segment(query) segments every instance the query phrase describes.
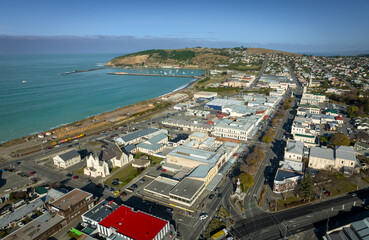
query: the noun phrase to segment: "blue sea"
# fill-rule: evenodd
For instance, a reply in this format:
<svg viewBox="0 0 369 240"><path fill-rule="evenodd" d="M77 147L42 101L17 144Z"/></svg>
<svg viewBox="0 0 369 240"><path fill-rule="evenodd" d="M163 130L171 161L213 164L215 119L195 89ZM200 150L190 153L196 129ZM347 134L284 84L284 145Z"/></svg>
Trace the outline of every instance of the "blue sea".
<svg viewBox="0 0 369 240"><path fill-rule="evenodd" d="M202 75L204 70L178 69L137 69L133 70L121 69L107 69L63 75L60 74L80 70L84 70L96 68L102 68L105 63L122 54L79 54L61 55L0 55L0 143L5 141L40 132L94 115L145 100L151 99L182 88L195 80L191 78L171 77L110 75L106 73L121 71L136 73L152 73L170 75Z"/></svg>

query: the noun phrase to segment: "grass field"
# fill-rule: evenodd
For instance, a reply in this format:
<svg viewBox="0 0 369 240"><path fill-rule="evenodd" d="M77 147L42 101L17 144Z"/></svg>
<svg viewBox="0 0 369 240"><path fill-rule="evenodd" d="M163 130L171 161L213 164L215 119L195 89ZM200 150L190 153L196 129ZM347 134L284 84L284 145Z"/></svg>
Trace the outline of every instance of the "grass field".
<svg viewBox="0 0 369 240"><path fill-rule="evenodd" d="M118 185L118 187L122 187L129 183L131 181L137 176L139 175L139 173L136 168L132 167L132 164L129 164L125 166L119 171L118 171L105 181L104 183L108 185L113 186L112 184L112 180L115 179L119 179L122 183Z"/></svg>

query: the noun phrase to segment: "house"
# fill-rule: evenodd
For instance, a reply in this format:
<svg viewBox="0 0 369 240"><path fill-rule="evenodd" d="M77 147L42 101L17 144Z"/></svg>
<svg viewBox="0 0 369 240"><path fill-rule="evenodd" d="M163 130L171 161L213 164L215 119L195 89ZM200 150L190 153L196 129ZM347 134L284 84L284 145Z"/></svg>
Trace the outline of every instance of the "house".
<svg viewBox="0 0 369 240"><path fill-rule="evenodd" d="M335 118L339 125L340 123L340 125L344 124L344 120L342 116L336 116Z"/></svg>
<svg viewBox="0 0 369 240"><path fill-rule="evenodd" d="M54 165L61 168L67 168L81 161L81 157L80 155L77 151L73 150L69 151L60 155L58 155L54 157L53 158Z"/></svg>
<svg viewBox="0 0 369 240"><path fill-rule="evenodd" d="M355 150L359 155L363 155L367 157L369 156L369 144L368 144L361 142L356 142L354 146Z"/></svg>
<svg viewBox="0 0 369 240"><path fill-rule="evenodd" d="M99 223L97 227L98 232L103 236L109 239L143 239L149 239L158 240L165 239L169 237L170 227L169 221L165 220L159 218L140 211L133 211L135 209L122 205L111 213L101 221Z"/></svg>
<svg viewBox="0 0 369 240"><path fill-rule="evenodd" d="M88 167L84 168L84 174L93 177L100 177L98 176L104 177L108 176L110 173L109 166L107 162L102 160L101 161L99 157L95 152L94 154L90 154L86 161Z"/></svg>

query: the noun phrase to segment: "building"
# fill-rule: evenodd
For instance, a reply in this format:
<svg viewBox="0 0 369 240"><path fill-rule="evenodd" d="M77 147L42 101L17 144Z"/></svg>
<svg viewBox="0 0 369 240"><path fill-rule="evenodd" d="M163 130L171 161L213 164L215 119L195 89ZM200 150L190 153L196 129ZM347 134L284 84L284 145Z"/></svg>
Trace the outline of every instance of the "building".
<svg viewBox="0 0 369 240"><path fill-rule="evenodd" d="M84 174L93 177L100 177L98 176L105 177L111 174L110 173L108 162L99 159L101 158L95 153L94 154L90 154L86 161L88 167L84 168Z"/></svg>
<svg viewBox="0 0 369 240"><path fill-rule="evenodd" d="M177 147L186 143L187 141L188 143L189 136L186 134L178 134L175 138L171 139L168 141L168 145L173 147Z"/></svg>
<svg viewBox="0 0 369 240"><path fill-rule="evenodd" d="M182 93L177 93L168 95L162 97L163 102L164 101L179 102L184 100L189 97L187 96L189 95Z"/></svg>
<svg viewBox="0 0 369 240"><path fill-rule="evenodd" d="M342 171L343 166L344 167L348 167L353 169L357 167L359 164L357 161L354 148L349 146L337 146L335 150L335 155L336 159L335 168Z"/></svg>
<svg viewBox="0 0 369 240"><path fill-rule="evenodd" d="M317 144L317 137L311 134L296 134L298 133L294 134L294 140L301 142L305 143L304 144L304 145L309 146L316 146Z"/></svg>
<svg viewBox="0 0 369 240"><path fill-rule="evenodd" d="M122 205L106 217L101 221L99 223L97 228L99 233L109 239L113 239L118 238L122 239L149 240L147 239L159 240L163 239L169 235L170 227L170 223L167 221L153 216L140 211L135 212L133 209Z"/></svg>
<svg viewBox="0 0 369 240"><path fill-rule="evenodd" d="M303 161L304 143L299 141L288 141L285 150L284 158L288 160L291 160L301 162Z"/></svg>
<svg viewBox="0 0 369 240"><path fill-rule="evenodd" d="M313 147L310 149L309 162L309 166L310 168L319 169L325 169L330 170L334 168L335 166L335 162L334 151L333 149L318 147Z"/></svg>
<svg viewBox="0 0 369 240"><path fill-rule="evenodd" d="M121 145L128 145L134 143L134 144L140 142L145 138L149 139L150 138L161 133L165 133L165 134L169 133L165 130L161 129L150 128L146 128L146 129L141 130L128 134L116 139L116 142Z"/></svg>
<svg viewBox="0 0 369 240"><path fill-rule="evenodd" d="M309 167L317 169L330 169L328 170L334 169L338 171L347 171L349 168L352 173L354 169L360 165L356 158L355 151L353 147L343 146L336 146L335 150L326 148L318 147L312 147L310 151L309 162Z"/></svg>
<svg viewBox="0 0 369 240"><path fill-rule="evenodd" d="M111 201L104 200L83 214L82 217L83 222L85 222L97 228L98 224L104 219L117 209L120 206L113 201Z"/></svg>
<svg viewBox="0 0 369 240"><path fill-rule="evenodd" d="M54 213L44 213L42 215L13 232L9 235L2 239L7 240L45 240L57 232L61 229L66 225L64 219L58 215Z"/></svg>
<svg viewBox="0 0 369 240"><path fill-rule="evenodd" d="M229 99L215 99L205 104L205 107L213 109L213 110L222 111L222 109L226 106L232 105L243 106L245 102L241 100Z"/></svg>
<svg viewBox="0 0 369 240"><path fill-rule="evenodd" d="M328 240L365 240L369 238L369 218L365 218L365 219L351 223L341 227L332 230L327 232L325 235L325 239Z"/></svg>
<svg viewBox="0 0 369 240"><path fill-rule="evenodd" d="M295 190L299 182L303 178L303 174L299 172L290 170L283 169L279 168L277 171L274 182L273 187L273 192L276 193L281 193L290 191Z"/></svg>
<svg viewBox="0 0 369 240"><path fill-rule="evenodd" d="M220 169L222 165L226 162L226 154L218 152L212 152L193 148L185 146L180 146L167 154L167 160L166 158L167 163L183 166L191 169L197 167L202 164L217 165L217 169Z"/></svg>
<svg viewBox="0 0 369 240"><path fill-rule="evenodd" d="M198 92L194 94L194 99L197 100L201 99L204 100L211 100L217 97L217 93L215 92L210 92L200 91L202 92Z"/></svg>
<svg viewBox="0 0 369 240"><path fill-rule="evenodd" d="M81 157L79 153L77 151L73 150L70 151L54 157L53 159L54 165L55 165L61 168L67 168L81 161Z"/></svg>
<svg viewBox="0 0 369 240"><path fill-rule="evenodd" d="M205 189L205 182L200 180L188 178L185 178L171 190L169 194L170 198L171 201L187 206L192 206L194 203Z"/></svg>
<svg viewBox="0 0 369 240"><path fill-rule="evenodd" d="M112 169L116 167L121 167L125 165L133 160L133 155L128 152L126 152L122 151L120 147L116 144L110 144L101 151L99 155L99 159L104 162L108 163L110 169Z"/></svg>
<svg viewBox="0 0 369 240"><path fill-rule="evenodd" d="M155 154L163 150L164 148L164 144L168 143L168 138L166 134L162 133L159 134L147 140L136 145L138 151L149 154Z"/></svg>
<svg viewBox="0 0 369 240"><path fill-rule="evenodd" d="M48 203L48 207L51 212L55 213L62 218L68 223L69 223L90 209L94 206L94 200L92 194L79 189L73 189L73 190L53 201Z"/></svg>
<svg viewBox="0 0 369 240"><path fill-rule="evenodd" d="M212 133L214 136L227 138L240 140L243 141L247 141L250 134L257 124L259 120L253 119L252 120L251 117L249 122L248 119L250 118L243 118L242 121L240 118L238 121L234 121L230 119L222 119L218 121L219 122L214 125L214 129Z"/></svg>

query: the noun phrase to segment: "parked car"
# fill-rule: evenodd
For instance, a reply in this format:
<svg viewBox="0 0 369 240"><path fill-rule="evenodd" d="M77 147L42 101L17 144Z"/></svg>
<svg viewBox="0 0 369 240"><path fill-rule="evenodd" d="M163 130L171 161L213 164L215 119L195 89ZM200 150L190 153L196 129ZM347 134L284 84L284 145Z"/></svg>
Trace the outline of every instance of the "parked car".
<svg viewBox="0 0 369 240"><path fill-rule="evenodd" d="M115 197L116 196L121 192L118 190L114 192Z"/></svg>
<svg viewBox="0 0 369 240"><path fill-rule="evenodd" d="M102 188L102 184L99 183L95 185L97 188Z"/></svg>
<svg viewBox="0 0 369 240"><path fill-rule="evenodd" d="M199 217L200 220L206 220L204 219L208 218L208 214L206 213L201 213Z"/></svg>
<svg viewBox="0 0 369 240"><path fill-rule="evenodd" d="M132 188L136 189L138 186L136 184L132 184L131 187Z"/></svg>
<svg viewBox="0 0 369 240"><path fill-rule="evenodd" d="M217 197L221 198L222 197L222 193L218 193Z"/></svg>
<svg viewBox="0 0 369 240"><path fill-rule="evenodd" d="M80 177L76 176L73 176L73 179L78 179Z"/></svg>
<svg viewBox="0 0 369 240"><path fill-rule="evenodd" d="M145 181L144 179L141 179L137 182L142 183L146 182Z"/></svg>
<svg viewBox="0 0 369 240"><path fill-rule="evenodd" d="M209 197L209 199L213 199L215 195L214 194L210 194Z"/></svg>
<svg viewBox="0 0 369 240"><path fill-rule="evenodd" d="M126 197L127 195L128 194L124 191L119 194L123 197Z"/></svg>
<svg viewBox="0 0 369 240"><path fill-rule="evenodd" d="M37 172L33 171L28 174L33 175Z"/></svg>
<svg viewBox="0 0 369 240"><path fill-rule="evenodd" d="M215 190L216 194L217 193L221 190L220 189L218 186Z"/></svg>
<svg viewBox="0 0 369 240"><path fill-rule="evenodd" d="M16 224L20 227L23 227L25 224L22 222L18 222L18 224Z"/></svg>

